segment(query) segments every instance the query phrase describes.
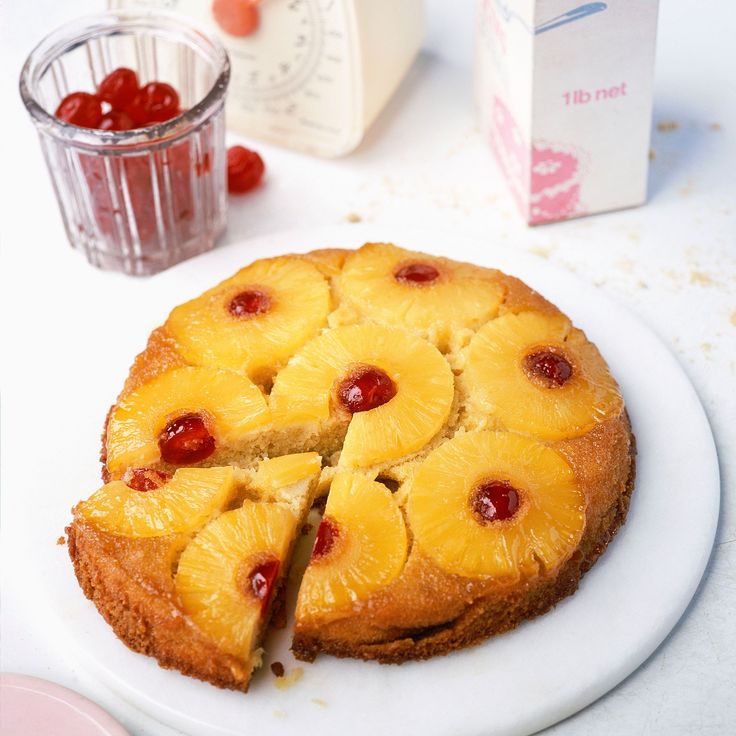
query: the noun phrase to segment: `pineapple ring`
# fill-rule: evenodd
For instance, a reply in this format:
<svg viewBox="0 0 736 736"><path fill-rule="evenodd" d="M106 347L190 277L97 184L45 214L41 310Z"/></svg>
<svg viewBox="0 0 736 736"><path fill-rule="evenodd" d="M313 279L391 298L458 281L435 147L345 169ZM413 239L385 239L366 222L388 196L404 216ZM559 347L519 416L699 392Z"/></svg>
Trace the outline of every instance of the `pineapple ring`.
<svg viewBox="0 0 736 736"><path fill-rule="evenodd" d="M219 644L222 650L234 656L248 658L252 653L263 618L262 604L243 584L243 573L263 560L276 559L281 569L288 555L298 521L297 517L285 504L252 502L246 499L241 508L224 513L204 528L189 544L181 555L175 579L175 586L184 610L198 628Z"/></svg>
<svg viewBox="0 0 736 736"><path fill-rule="evenodd" d="M390 377L398 391L390 401L373 409L352 414L340 458L340 467L365 467L407 455L420 449L437 434L449 416L454 396L454 379L448 363L437 349L428 342L404 330L376 325L355 325L328 330L305 345L276 377L270 398L274 421L286 424L327 420L334 409L333 393L336 383L356 365L368 365L378 367Z"/></svg>
<svg viewBox="0 0 736 736"><path fill-rule="evenodd" d="M585 496L577 486L572 468L560 454L533 438L506 432L481 431L459 435L430 453L417 472L409 494L407 509L409 522L417 545L446 572L472 578L489 576L512 581L537 573L540 562L546 570L554 568L566 560L579 544L585 521ZM488 478L509 482L521 496L520 507L509 520L480 523L471 506L474 489Z"/></svg>
<svg viewBox="0 0 736 736"><path fill-rule="evenodd" d="M335 545L325 557L312 560L306 570L300 587L297 605L297 619L322 617L346 612L354 604L368 598L372 593L396 579L403 568L407 555L407 533L402 513L391 492L383 485L357 473L340 472L334 477L325 510L325 516L338 526L338 536Z"/></svg>
<svg viewBox="0 0 736 736"><path fill-rule="evenodd" d="M88 522L105 531L129 537L155 537L192 531L200 527L224 507L231 496L235 485L234 472L231 467L178 469L172 479L156 490L143 492L134 490L122 481L112 481L101 488L86 501L80 503L75 510Z"/></svg>
<svg viewBox="0 0 736 736"><path fill-rule="evenodd" d="M464 381L468 389L470 409L481 415L495 417L509 430L527 433L549 440L554 440L580 436L602 421L619 414L623 408L623 401L616 383L595 346L564 317L544 315L536 312L525 312L518 314L507 314L489 323L480 329L468 345ZM525 358L541 347L566 356L573 369L572 376L562 386L547 387L529 378L524 368Z"/></svg>
<svg viewBox="0 0 736 736"><path fill-rule="evenodd" d="M181 367L164 372L136 389L117 404L110 418L107 433L107 467L112 476L121 475L127 468L148 466L160 461L159 435L170 419L189 413L202 413L210 419L208 428L216 440L227 442L242 440L242 434L270 423L270 413L261 391L249 379L233 372L201 367Z"/></svg>
<svg viewBox="0 0 736 736"><path fill-rule="evenodd" d="M358 308L360 312L379 323L410 328L425 333L431 333L441 345L445 344L453 331L463 327L476 328L496 316L505 293L494 272L474 266L410 251L386 243L369 243L349 256L339 279L339 293ZM415 283L398 280L395 275L402 267L416 263L429 266L438 272L438 277L431 282Z"/></svg>
<svg viewBox="0 0 736 736"><path fill-rule="evenodd" d="M257 261L195 299L177 307L171 313L164 327L177 343L177 349L189 363L228 369L245 374L257 381L269 381L275 367L283 363L325 324L330 305L329 284L316 266L305 260L279 257ZM268 304L264 312L242 317L234 316L228 308L234 298L248 289L266 294Z"/></svg>

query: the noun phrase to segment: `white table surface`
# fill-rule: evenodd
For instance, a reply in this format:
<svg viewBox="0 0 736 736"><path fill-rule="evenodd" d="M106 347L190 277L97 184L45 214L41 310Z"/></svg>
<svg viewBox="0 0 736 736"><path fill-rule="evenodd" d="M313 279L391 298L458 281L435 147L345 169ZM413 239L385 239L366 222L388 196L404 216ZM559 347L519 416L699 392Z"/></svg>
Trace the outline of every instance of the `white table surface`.
<svg viewBox="0 0 736 736"><path fill-rule="evenodd" d="M666 0L661 7L649 204L645 207L530 230L521 222L474 124L469 67L473 3L430 0L429 46L355 155L338 161L321 161L256 143L268 166L268 182L259 192L233 202L225 243L286 228L335 224L357 216L364 222L382 225L420 224L433 229L477 235L530 252L575 272L636 312L671 347L699 393L715 432L722 472L722 512L716 545L706 576L686 615L653 657L616 689L583 711L545 732L557 736L592 734L717 735L736 732L736 507L736 88L735 3L715 0L696 6L687 0ZM83 693L107 709L137 736L172 736L177 733L149 719L93 679L42 627L39 616L24 604L26 587L33 585L34 559L12 554L24 528L17 521L31 468L17 466L11 453L14 410L39 412L39 436L26 438L53 462L53 423L34 399L34 389L58 360L68 360L64 336L39 334L38 323L24 314L24 301L31 299L63 304L66 291L135 295L136 281L95 271L67 246L35 134L16 93L17 76L26 53L46 31L66 20L101 7L103 2L78 0L18 2L0 4L1 117L0 204L2 339L2 506L0 540L2 546L1 669L47 678ZM24 344L37 339L49 341L48 361L44 365L24 363ZM119 384L128 366L109 362L101 349L99 370L109 371ZM113 349L114 335L100 335L101 348ZM658 131L656 122L677 122L676 130Z"/></svg>

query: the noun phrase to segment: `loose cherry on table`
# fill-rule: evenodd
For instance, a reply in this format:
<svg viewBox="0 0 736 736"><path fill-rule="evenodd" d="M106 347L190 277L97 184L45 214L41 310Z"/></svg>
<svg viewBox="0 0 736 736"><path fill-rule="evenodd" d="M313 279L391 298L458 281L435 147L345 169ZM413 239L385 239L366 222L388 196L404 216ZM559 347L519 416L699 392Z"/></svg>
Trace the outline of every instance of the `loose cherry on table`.
<svg viewBox="0 0 736 736"><path fill-rule="evenodd" d="M373 366L365 366L355 370L345 377L337 387L337 397L345 409L352 413L372 410L390 401L397 393L396 385L390 377L381 369Z"/></svg>
<svg viewBox="0 0 736 736"><path fill-rule="evenodd" d="M263 161L257 153L242 146L237 145L229 148L227 152L227 171L228 189L230 193L241 194L251 190L259 184L263 176L265 169Z"/></svg>
<svg viewBox="0 0 736 736"><path fill-rule="evenodd" d="M161 458L166 462L174 465L178 465L199 462L206 459L215 451L216 443L203 418L200 414L190 413L178 417L168 422L158 438L158 442Z"/></svg>

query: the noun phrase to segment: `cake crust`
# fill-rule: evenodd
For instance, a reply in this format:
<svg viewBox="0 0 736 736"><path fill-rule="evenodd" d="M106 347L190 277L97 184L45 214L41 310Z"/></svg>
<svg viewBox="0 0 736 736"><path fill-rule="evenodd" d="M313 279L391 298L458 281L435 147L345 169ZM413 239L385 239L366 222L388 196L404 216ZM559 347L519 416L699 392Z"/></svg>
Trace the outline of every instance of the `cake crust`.
<svg viewBox="0 0 736 736"><path fill-rule="evenodd" d="M66 528L68 549L78 581L86 597L90 599L121 641L134 651L154 657L163 668L178 670L184 674L204 680L218 687L247 692L251 668L236 658L221 651L214 642L202 635L182 611L174 589L171 569L190 535L173 535L169 537L146 539L132 539L104 532L77 518Z"/></svg>

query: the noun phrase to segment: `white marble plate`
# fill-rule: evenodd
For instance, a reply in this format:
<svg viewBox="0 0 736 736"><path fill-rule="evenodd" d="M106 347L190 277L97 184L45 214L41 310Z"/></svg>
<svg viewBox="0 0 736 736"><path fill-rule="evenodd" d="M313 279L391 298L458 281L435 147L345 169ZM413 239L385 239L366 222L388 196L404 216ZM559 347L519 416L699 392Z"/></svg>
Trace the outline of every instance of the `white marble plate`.
<svg viewBox="0 0 736 736"><path fill-rule="evenodd" d="M161 721L195 735L259 733L371 736L392 733L452 736L529 734L575 713L615 686L653 653L684 612L706 567L716 528L720 491L717 458L709 425L698 398L681 367L656 336L633 315L588 284L538 258L480 240L413 229L349 225L328 229L284 233L221 248L144 282L109 278L107 308L83 306L84 292L59 307L58 321L76 319L76 330L113 339L77 341L72 345L78 364L58 366L57 382L67 387L68 396L56 389L48 396L58 414L74 410L78 428L57 436L55 472L40 468L39 486L29 490L34 510L28 540L42 570L40 607L70 652L125 699ZM142 349L149 330L164 319L169 309L258 257L331 246L352 246L384 238L404 246L496 267L525 280L564 310L600 348L622 388L639 445L637 482L628 521L595 567L585 576L577 593L548 614L474 648L426 662L389 666L323 657L304 667L303 677L288 690L278 690L267 667L255 677L249 695L223 691L159 667L152 659L130 652L118 640L78 589L65 553L50 542L57 537L73 503L95 489L94 462L105 403L111 403L136 350ZM290 670L298 664L288 654L288 629L271 638L267 662L279 660Z"/></svg>

